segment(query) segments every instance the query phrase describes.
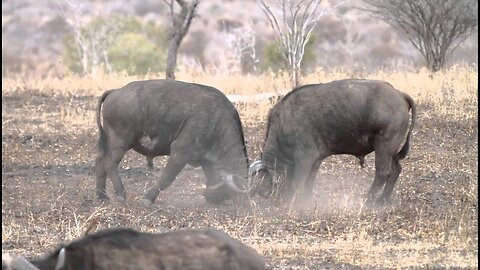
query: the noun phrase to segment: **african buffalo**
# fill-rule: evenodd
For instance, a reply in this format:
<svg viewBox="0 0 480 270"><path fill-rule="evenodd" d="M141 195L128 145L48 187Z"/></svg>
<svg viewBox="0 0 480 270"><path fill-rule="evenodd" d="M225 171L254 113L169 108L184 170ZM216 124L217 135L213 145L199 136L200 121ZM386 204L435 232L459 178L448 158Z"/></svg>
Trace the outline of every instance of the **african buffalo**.
<svg viewBox="0 0 480 270"><path fill-rule="evenodd" d="M32 261L32 265L24 259L17 257L16 261L22 261L23 268L15 268L26 270L52 270L109 269L152 270L156 269L185 270L210 270L233 269L260 270L265 268L264 259L252 248L247 246L223 232L213 229L198 230L190 229L179 230L158 234L139 232L131 229L120 228L101 231L70 243L57 249L50 254L40 259ZM4 264L2 255L2 269L13 269Z"/></svg>
<svg viewBox="0 0 480 270"><path fill-rule="evenodd" d="M11 254L3 254L2 252L2 270L37 270L38 268L31 264L29 261L22 257L17 255Z"/></svg>
<svg viewBox="0 0 480 270"><path fill-rule="evenodd" d="M387 82L373 80L347 79L327 83L306 85L294 89L281 99L271 110L268 117L267 129L261 160L255 162L250 166L252 175L256 174L256 191L263 197L269 197L274 189L273 177L284 176L288 200L295 198L294 188L306 198L311 199L313 184L322 160L331 155L340 154L349 154L358 157L362 166L364 156L375 150L375 179L367 195L366 206L372 206L377 193L385 185L382 195L375 203L379 205L389 202L394 186L401 171L400 160L406 157L409 150L409 143L416 116L416 105L410 96L395 89ZM412 114L410 120L409 110Z"/></svg>
<svg viewBox="0 0 480 270"><path fill-rule="evenodd" d="M225 199L235 198L244 191L240 186L246 183L248 172L248 160L242 126L237 110L222 92L209 86L172 80L149 80L132 82L120 89L106 91L99 99L96 116L99 132L98 155L95 162L96 172L96 195L101 200L106 200L106 176L111 179L117 198L124 200L126 196L124 187L118 173L118 166L125 153L132 148L147 158L150 167L154 156L169 155L168 161L158 181L145 195L143 201L146 205L153 203L160 191L167 188L186 164L196 167L201 166L207 179L205 197L209 203L222 203ZM101 121L101 115L103 115L103 127Z"/></svg>

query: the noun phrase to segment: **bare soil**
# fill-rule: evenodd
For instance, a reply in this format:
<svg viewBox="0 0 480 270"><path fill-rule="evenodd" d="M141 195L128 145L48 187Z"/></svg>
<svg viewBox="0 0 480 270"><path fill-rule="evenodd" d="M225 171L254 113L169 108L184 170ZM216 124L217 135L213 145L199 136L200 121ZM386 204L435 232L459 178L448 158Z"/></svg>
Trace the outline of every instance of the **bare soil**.
<svg viewBox="0 0 480 270"><path fill-rule="evenodd" d="M144 157L132 151L127 153L119 169L129 197L126 204L112 202L102 205L94 199L94 161L96 153L97 133L93 115L97 98L92 96L49 95L32 90L14 92L2 96L2 252L19 253L31 258L41 255L64 243L80 236L88 225L96 224L97 229L121 226L154 232L161 232L173 229L213 227L223 230L258 250L265 258L270 269L338 269L443 268L478 268L478 220L477 188L478 166L478 128L476 120L450 119L432 114L427 104L419 104L411 151L402 163L403 169L394 191L392 206L377 210L362 210L362 201L374 178L374 153L366 157L366 168L362 169L353 155L329 157L321 166L314 189L315 202L299 211L258 197L252 198L252 207L238 208L230 202L217 206L206 203L203 197L205 182L202 170L189 167L185 168L170 187L161 193L153 206L147 209L137 202L161 173L166 158L156 157L154 170L148 170ZM244 127L250 161L259 158L264 135L264 121ZM111 182L107 182L107 191L112 192Z"/></svg>

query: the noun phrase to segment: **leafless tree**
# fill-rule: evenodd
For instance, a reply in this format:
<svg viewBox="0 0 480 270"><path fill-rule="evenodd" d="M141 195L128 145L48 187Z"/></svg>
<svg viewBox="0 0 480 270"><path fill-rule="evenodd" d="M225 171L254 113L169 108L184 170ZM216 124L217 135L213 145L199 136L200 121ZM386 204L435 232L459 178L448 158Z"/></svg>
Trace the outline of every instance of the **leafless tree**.
<svg viewBox="0 0 480 270"><path fill-rule="evenodd" d="M321 0L275 0L276 8L280 10L280 15L276 14L272 7L270 7L266 0L256 0L258 5L262 8L275 34L276 39L280 46L281 51L283 52L289 66L291 83L295 87L300 84L299 77L301 66L301 62L303 58L306 45L317 22L323 17L331 13L336 7L345 3L346 1L336 4L329 8L321 7Z"/></svg>
<svg viewBox="0 0 480 270"><path fill-rule="evenodd" d="M247 25L233 29L227 32L226 39L228 45L227 47L228 53L226 61L231 63L230 64L231 69L230 72L242 72L247 73L249 69L255 71L255 64L257 61L255 45L256 43L256 35L254 27L252 22L249 22Z"/></svg>
<svg viewBox="0 0 480 270"><path fill-rule="evenodd" d="M402 31L407 35L411 43L421 54L425 60L428 69L434 72L441 70L445 65L447 60L455 49L471 34L477 29L478 23L478 0L364 0L369 5L365 10L375 15L393 27Z"/></svg>
<svg viewBox="0 0 480 270"><path fill-rule="evenodd" d="M78 56L81 60L81 62L84 74L88 74L90 70L89 67L88 50L89 52L88 45L89 41L82 32L82 29L85 23L83 22L81 14L82 4L76 1L66 0L63 3L65 4L64 7L58 7L58 13L67 23L71 28L76 46Z"/></svg>
<svg viewBox="0 0 480 270"><path fill-rule="evenodd" d="M65 0L57 6L58 10L57 11L58 15L64 19L71 28L78 56L80 60L84 75L95 75L95 74L102 63L105 64L110 73L111 69L107 52L108 47L113 41L114 34L118 29L118 22L115 22L100 24L95 27L86 27L89 21L82 15L82 9L86 6L83 2L72 0Z"/></svg>
<svg viewBox="0 0 480 270"><path fill-rule="evenodd" d="M193 0L189 2L182 0L163 0L168 7L170 12L171 20L172 24L169 33L169 42L167 55L166 78L169 79L175 79L175 75L174 73L177 62L177 57L178 49L181 43L189 28L194 15L195 10L200 0ZM177 13L177 5L178 5L180 9Z"/></svg>
<svg viewBox="0 0 480 270"><path fill-rule="evenodd" d="M253 23L249 22L248 24L240 28L234 30L233 32L236 37L234 44L235 50L240 56L240 60L242 72L246 73L250 71L256 71L256 67L255 65L258 61L256 54L256 47L255 49L256 41L256 34Z"/></svg>

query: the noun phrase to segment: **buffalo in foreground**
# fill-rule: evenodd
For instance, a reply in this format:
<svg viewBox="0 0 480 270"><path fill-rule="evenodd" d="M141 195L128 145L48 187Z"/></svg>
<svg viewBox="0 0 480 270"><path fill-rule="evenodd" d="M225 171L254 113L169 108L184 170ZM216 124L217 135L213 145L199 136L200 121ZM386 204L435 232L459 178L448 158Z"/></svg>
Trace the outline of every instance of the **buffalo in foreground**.
<svg viewBox="0 0 480 270"><path fill-rule="evenodd" d="M281 99L271 110L268 117L267 130L261 160L253 163L251 169L257 181L255 190L263 197L270 197L274 189L273 177L279 176L285 179L285 190L288 200L295 199L295 191L311 200L313 184L322 161L328 156L338 154L349 154L358 157L362 166L364 156L375 150L375 179L367 195L366 206L373 206L376 195L384 185L383 194L375 201L375 205L381 205L389 202L394 186L401 171L400 160L406 157L409 150L409 143L416 116L416 105L410 96L395 89L387 82L382 81L355 79L346 79L328 83L307 85L294 89Z"/></svg>
<svg viewBox="0 0 480 270"><path fill-rule="evenodd" d="M129 229L120 228L101 231L70 243L56 250L50 254L40 259L32 261L32 264L20 257L2 255L2 269L7 270L19 269L28 270L55 270L105 269L154 270L158 269L183 270L216 270L231 269L260 270L265 269L264 259L252 248L222 232L214 229L197 230L191 229L172 231L160 234L144 233Z"/></svg>
<svg viewBox="0 0 480 270"><path fill-rule="evenodd" d="M29 261L22 257L17 255L11 254L6 254L2 253L2 270L38 270L38 268L29 262Z"/></svg>
<svg viewBox="0 0 480 270"><path fill-rule="evenodd" d="M203 85L172 80L133 81L120 89L106 91L99 99L96 116L99 132L98 155L95 162L96 174L96 189L97 197L102 200L107 199L106 190L106 177L111 179L117 198L124 200L126 196L123 184L118 173L118 166L126 152L132 149L146 157L150 167L153 157L163 155L170 156L160 177L156 183L145 195L143 201L147 205L153 203L160 191L167 188L186 164L196 167L201 166L207 179L205 197L208 202L218 204L246 193L240 186L245 184L248 173L248 162L242 126L237 110L224 94L215 88ZM103 127L101 121L103 115Z"/></svg>

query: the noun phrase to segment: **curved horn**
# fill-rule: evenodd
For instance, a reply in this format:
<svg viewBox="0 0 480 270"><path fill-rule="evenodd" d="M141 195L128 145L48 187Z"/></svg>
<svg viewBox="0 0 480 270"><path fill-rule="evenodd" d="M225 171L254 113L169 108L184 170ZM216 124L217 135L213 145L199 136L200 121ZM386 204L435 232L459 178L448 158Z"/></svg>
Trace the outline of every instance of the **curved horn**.
<svg viewBox="0 0 480 270"><path fill-rule="evenodd" d="M230 174L224 177L221 177L222 181L214 185L207 187L207 188L211 190L215 190L220 188L225 185L232 191L239 194L251 194L252 190L254 190L255 186L252 181L253 181L253 178L254 174L258 173L258 171L266 167L262 164L261 160L257 160L255 161L249 165L248 170L248 176L247 183L248 181L250 187L246 189L242 189L237 186L233 179L233 176Z"/></svg>
<svg viewBox="0 0 480 270"><path fill-rule="evenodd" d="M261 160L257 160L250 164L248 172L249 178L250 180L254 174L258 173L258 172L263 166Z"/></svg>
<svg viewBox="0 0 480 270"><path fill-rule="evenodd" d="M54 269L57 270L58 270L62 269L65 265L66 257L65 252L66 254L65 247L62 247L60 251L58 256L57 263Z"/></svg>

